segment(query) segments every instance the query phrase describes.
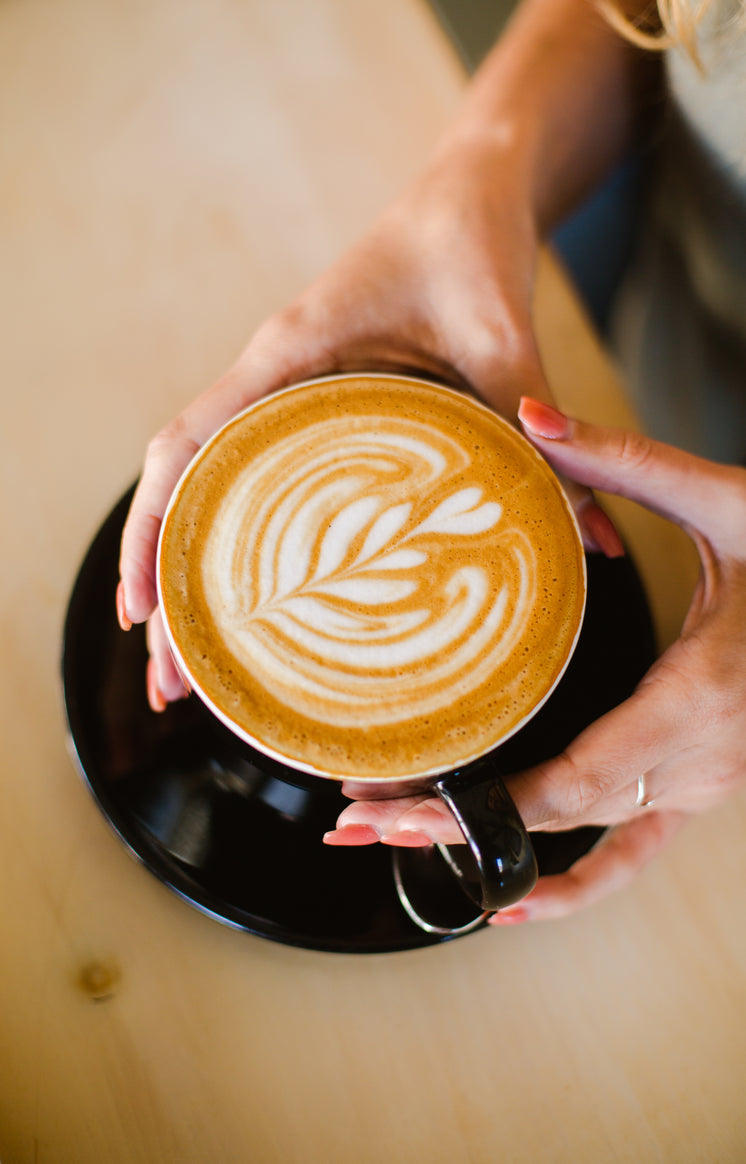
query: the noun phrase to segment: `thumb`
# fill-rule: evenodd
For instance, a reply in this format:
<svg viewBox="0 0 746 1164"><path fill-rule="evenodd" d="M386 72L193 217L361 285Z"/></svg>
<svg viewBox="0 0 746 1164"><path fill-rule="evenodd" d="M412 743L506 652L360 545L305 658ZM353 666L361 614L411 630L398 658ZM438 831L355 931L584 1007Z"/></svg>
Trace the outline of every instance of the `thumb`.
<svg viewBox="0 0 746 1164"><path fill-rule="evenodd" d="M523 397L518 415L527 436L558 471L585 485L624 496L681 525L701 532L723 549L742 547L745 521L734 522L734 508L729 499L740 498L739 513L746 498L746 474L735 468L715 463L630 431L593 425L569 418L538 400Z"/></svg>

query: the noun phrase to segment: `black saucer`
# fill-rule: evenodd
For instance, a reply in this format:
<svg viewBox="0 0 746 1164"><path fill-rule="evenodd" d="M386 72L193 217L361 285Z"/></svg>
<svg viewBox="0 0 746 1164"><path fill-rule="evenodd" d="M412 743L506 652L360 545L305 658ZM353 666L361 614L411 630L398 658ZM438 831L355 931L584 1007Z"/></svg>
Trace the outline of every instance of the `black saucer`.
<svg viewBox="0 0 746 1164"><path fill-rule="evenodd" d="M151 712L145 699L145 634L140 626L125 635L117 625L114 602L121 532L132 494L129 490L104 522L83 561L67 611L63 652L63 683L70 734L83 776L110 825L148 869L184 899L221 922L286 944L327 951L367 953L401 950L440 943L449 938L423 932L401 906L393 877L391 850L379 845L362 848L328 848L320 840L346 802L335 783L301 776L252 752L221 727L195 697L170 706L161 716ZM654 658L653 635L646 601L634 567L627 559L611 561L590 555L587 617L576 654L560 686L541 712L500 751L505 773L555 755L587 724L627 696ZM564 871L595 842L601 830L585 829L563 834L532 834L541 873ZM422 888L434 912L445 911L450 926L468 923L475 909L451 880Z"/></svg>

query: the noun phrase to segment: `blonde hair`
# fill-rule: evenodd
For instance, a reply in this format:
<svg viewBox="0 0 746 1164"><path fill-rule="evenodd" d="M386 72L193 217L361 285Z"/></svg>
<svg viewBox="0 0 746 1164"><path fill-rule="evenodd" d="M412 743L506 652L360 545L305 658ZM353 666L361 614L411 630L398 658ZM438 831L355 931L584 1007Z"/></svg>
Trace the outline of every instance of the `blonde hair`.
<svg viewBox="0 0 746 1164"><path fill-rule="evenodd" d="M710 5L712 0L701 0L696 4L683 0L655 0L641 11L630 14L612 0L598 0L600 9L610 24L627 40L641 47L660 51L675 46L682 48L697 66L702 69L697 42L697 27Z"/></svg>

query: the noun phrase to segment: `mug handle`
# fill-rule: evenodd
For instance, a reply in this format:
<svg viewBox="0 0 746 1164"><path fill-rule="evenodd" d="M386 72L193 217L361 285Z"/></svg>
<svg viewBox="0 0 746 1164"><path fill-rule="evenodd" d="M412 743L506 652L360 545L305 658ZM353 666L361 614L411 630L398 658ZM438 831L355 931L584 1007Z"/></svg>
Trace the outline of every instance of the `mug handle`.
<svg viewBox="0 0 746 1164"><path fill-rule="evenodd" d="M530 837L497 769L494 757L487 756L464 768L453 771L435 781L433 787L453 813L468 844L447 846L449 863L468 896L485 911L496 911L516 903L532 890L538 878L538 868Z"/></svg>

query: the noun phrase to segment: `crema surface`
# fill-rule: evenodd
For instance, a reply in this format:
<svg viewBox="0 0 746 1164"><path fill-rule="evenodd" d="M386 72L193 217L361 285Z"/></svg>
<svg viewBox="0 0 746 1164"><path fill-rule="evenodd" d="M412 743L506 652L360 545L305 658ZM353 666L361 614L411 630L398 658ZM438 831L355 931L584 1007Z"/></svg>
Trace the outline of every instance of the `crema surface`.
<svg viewBox="0 0 746 1164"><path fill-rule="evenodd" d="M262 749L304 769L341 777L381 779L443 771L481 754L507 736L551 689L573 649L584 604L584 561L573 519L555 477L531 446L503 420L466 395L404 379L356 375L270 395L229 424L198 456L180 487L164 524L160 558L161 601L175 651L194 684L211 705Z"/></svg>

